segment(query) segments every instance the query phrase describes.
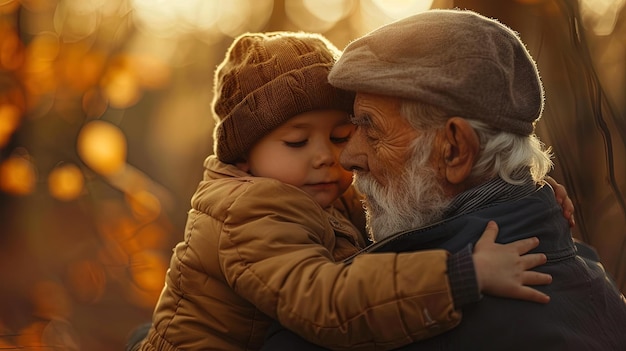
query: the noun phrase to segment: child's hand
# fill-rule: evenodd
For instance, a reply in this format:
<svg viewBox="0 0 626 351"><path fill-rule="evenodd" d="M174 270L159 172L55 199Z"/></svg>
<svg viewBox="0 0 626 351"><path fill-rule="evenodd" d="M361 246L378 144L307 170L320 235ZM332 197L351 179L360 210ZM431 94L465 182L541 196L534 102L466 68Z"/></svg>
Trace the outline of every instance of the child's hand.
<svg viewBox="0 0 626 351"><path fill-rule="evenodd" d="M518 299L541 303L546 303L550 300L549 296L526 285L545 285L551 283L552 279L551 275L528 270L545 263L547 259L544 254L524 254L539 245L539 240L535 237L521 240L506 244L494 243L498 233L498 227L494 221L490 221L474 249L473 258L479 288L483 293L501 297Z"/></svg>
<svg viewBox="0 0 626 351"><path fill-rule="evenodd" d="M545 176L544 180L554 189L555 195L557 201L562 208L563 215L569 222L571 228L575 227L574 212L574 206L572 200L570 199L564 186L556 182L553 178L549 176Z"/></svg>

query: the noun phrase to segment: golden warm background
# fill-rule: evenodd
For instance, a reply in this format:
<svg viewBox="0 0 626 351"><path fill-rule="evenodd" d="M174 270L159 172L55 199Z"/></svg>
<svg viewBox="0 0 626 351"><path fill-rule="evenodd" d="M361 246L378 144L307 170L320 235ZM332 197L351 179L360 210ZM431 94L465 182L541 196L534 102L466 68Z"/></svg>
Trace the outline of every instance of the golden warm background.
<svg viewBox="0 0 626 351"><path fill-rule="evenodd" d="M626 34L624 0L495 0L491 1L343 0L0 0L0 349L121 351L130 330L148 320L162 285L172 246L181 238L191 195L201 177L203 159L211 153L213 120L210 109L213 71L234 37L246 31L300 30L323 33L341 49L351 40L387 22L430 8L466 7L497 18L520 33L538 63L545 84L547 104L537 132L556 154L556 166L551 175L566 186L577 207L574 236L596 247L606 268L626 292L626 203Z"/></svg>

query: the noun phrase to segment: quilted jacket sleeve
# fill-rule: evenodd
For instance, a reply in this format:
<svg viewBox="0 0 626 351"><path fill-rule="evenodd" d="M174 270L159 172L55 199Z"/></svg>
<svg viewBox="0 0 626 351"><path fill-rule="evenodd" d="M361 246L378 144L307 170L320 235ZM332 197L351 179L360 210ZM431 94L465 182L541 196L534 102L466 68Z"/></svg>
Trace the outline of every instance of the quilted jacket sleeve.
<svg viewBox="0 0 626 351"><path fill-rule="evenodd" d="M332 248L333 232L320 207L295 188L275 182L273 186L257 186L252 182L235 189L235 194L229 194L232 199L220 214L223 227L218 246L219 258L223 273L230 286L239 294L254 304L265 313L312 342L336 349L393 349L417 340L433 336L454 327L460 320L460 313L455 311L446 272L447 253L441 250L398 254L393 253L365 254L356 258L351 264L334 263L328 248Z"/></svg>

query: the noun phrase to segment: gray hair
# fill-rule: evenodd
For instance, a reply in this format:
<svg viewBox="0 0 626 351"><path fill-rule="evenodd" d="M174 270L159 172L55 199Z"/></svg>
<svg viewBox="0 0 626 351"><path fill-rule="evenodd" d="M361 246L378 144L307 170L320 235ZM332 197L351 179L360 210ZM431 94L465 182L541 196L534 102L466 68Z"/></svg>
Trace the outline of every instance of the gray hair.
<svg viewBox="0 0 626 351"><path fill-rule="evenodd" d="M473 119L467 119L479 137L480 145L479 155L470 175L474 179L489 179L497 175L507 182L516 185L522 184L528 171L536 183L541 181L553 167L551 150L544 145L535 134L526 136L502 131L491 127L486 123ZM443 127L450 116L445 110L439 107L411 100L403 100L400 108L400 112L414 128L421 130L432 131Z"/></svg>

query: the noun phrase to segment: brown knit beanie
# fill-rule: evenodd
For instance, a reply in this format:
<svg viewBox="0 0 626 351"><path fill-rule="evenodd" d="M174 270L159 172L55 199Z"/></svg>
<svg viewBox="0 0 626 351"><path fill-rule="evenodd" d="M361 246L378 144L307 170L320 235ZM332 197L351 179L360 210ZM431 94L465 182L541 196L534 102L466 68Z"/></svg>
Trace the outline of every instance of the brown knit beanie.
<svg viewBox="0 0 626 351"><path fill-rule="evenodd" d="M430 10L386 25L350 43L329 75L329 80L334 86L351 91L380 94L413 100L437 106L454 115L482 121L502 131L525 135L533 134L535 122L540 118L543 108L543 89L535 63L516 33L497 21L467 10Z"/></svg>
<svg viewBox="0 0 626 351"><path fill-rule="evenodd" d="M325 109L341 110L351 113L355 94L335 88L327 82L328 73L341 52L321 35L295 32L272 32L270 33L247 33L236 38L228 50L225 59L216 69L215 78L213 109L217 124L214 131L214 152L223 163L234 163L244 160L248 151L262 137L290 118L298 114L314 110Z"/></svg>

